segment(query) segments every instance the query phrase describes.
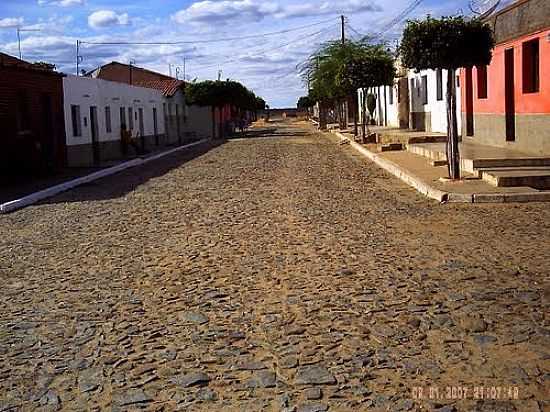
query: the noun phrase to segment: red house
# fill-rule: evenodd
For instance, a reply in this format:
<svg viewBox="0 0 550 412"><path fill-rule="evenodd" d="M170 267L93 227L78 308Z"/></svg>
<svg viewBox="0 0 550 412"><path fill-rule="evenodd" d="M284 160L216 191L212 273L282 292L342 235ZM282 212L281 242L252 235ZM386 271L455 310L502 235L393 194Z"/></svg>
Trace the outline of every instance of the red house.
<svg viewBox="0 0 550 412"><path fill-rule="evenodd" d="M65 142L62 74L56 72L47 64L32 64L0 52L0 167L2 175L19 175L23 173L47 173L63 167L65 163Z"/></svg>
<svg viewBox="0 0 550 412"><path fill-rule="evenodd" d="M475 143L512 149L534 155L550 155L550 0L518 0L489 17L487 21L493 28L497 44L493 52L491 65L461 70L462 100L462 121L463 141L468 142L469 138Z"/></svg>

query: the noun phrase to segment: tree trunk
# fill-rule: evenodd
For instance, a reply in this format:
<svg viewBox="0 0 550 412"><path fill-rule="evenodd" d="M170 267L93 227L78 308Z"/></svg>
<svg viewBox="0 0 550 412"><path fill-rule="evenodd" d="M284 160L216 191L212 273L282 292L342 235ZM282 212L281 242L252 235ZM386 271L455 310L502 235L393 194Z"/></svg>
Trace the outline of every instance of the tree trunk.
<svg viewBox="0 0 550 412"><path fill-rule="evenodd" d="M319 102L319 129L321 130L325 130L328 128L327 127L326 106L324 102Z"/></svg>
<svg viewBox="0 0 550 412"><path fill-rule="evenodd" d="M361 108L362 114L362 139L364 140L366 137L366 122L367 124L366 117L366 91L367 90L363 89L362 98Z"/></svg>
<svg viewBox="0 0 550 412"><path fill-rule="evenodd" d="M356 93L355 96L352 97L352 107L354 115L353 114L354 122L354 136L357 136L358 132L358 123L357 119L358 113L358 103L357 105L358 97Z"/></svg>
<svg viewBox="0 0 550 412"><path fill-rule="evenodd" d="M456 93L455 70L450 68L447 72L447 91L446 95L447 103L447 142L446 146L448 166L449 176L452 180L460 179L460 161L458 135L458 131L456 113Z"/></svg>

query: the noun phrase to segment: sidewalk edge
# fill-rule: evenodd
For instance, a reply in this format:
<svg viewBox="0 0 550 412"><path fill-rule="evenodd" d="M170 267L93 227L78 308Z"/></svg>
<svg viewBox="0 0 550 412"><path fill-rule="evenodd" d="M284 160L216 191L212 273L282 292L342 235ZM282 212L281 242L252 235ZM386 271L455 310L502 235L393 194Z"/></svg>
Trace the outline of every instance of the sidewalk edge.
<svg viewBox="0 0 550 412"><path fill-rule="evenodd" d="M148 163L179 151L207 142L209 139L203 139L193 143L168 150L147 158L137 158L90 174L79 178L50 187L15 200L0 204L0 214L5 214L31 205L37 202L84 184L106 177L110 176L130 168Z"/></svg>
<svg viewBox="0 0 550 412"><path fill-rule="evenodd" d="M410 173L393 162L383 158L358 143L351 140L338 131L330 131L342 140L348 141L353 148L382 168L395 176L424 195L442 203L505 203L550 202L550 191L530 192L513 192L481 193L466 193L446 192L432 187L419 178Z"/></svg>

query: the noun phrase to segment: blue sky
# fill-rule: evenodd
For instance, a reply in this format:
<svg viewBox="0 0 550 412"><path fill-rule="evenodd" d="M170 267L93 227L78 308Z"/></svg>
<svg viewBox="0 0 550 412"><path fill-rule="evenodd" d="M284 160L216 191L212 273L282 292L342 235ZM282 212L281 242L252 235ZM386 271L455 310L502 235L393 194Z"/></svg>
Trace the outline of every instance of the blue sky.
<svg viewBox="0 0 550 412"><path fill-rule="evenodd" d="M323 42L339 37L339 14L345 14L349 23L348 35L357 38L362 34L379 33L389 22L409 6L414 0L210 0L200 1L152 0L0 0L0 51L14 55L18 55L16 28L39 30L20 33L23 58L30 61L47 61L55 64L60 71L75 73L76 41L103 42L115 41L152 42L189 41L189 44L162 46L109 46L84 44L81 53L83 57L81 67L88 70L114 60L126 63L133 59L136 65L169 74L171 64L173 75L178 66L178 75L182 79L184 57L186 62L186 78L191 79L214 79L222 69L222 79L229 78L240 81L266 99L272 107L294 106L298 97L307 93L295 67ZM461 12L468 13L468 0L423 0L407 18L422 17L426 15L453 15ZM287 30L306 26L310 27L257 38L210 43L192 43L196 41L232 38ZM404 26L401 22L382 35L384 40L394 44Z"/></svg>

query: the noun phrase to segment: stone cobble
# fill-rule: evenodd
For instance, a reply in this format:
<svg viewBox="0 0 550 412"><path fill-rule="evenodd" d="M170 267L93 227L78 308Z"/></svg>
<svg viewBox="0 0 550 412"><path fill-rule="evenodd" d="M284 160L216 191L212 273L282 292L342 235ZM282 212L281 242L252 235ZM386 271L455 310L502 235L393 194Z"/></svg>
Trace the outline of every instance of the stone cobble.
<svg viewBox="0 0 550 412"><path fill-rule="evenodd" d="M29 208L0 217L0 410L225 411L541 411L549 409L550 369L549 284L550 262L550 208L545 204L489 205L440 205L426 199L326 135L315 134L305 126L282 124L251 137L202 147L81 187ZM499 399L446 399L446 387L518 387L518 400L510 400L502 392Z"/></svg>

